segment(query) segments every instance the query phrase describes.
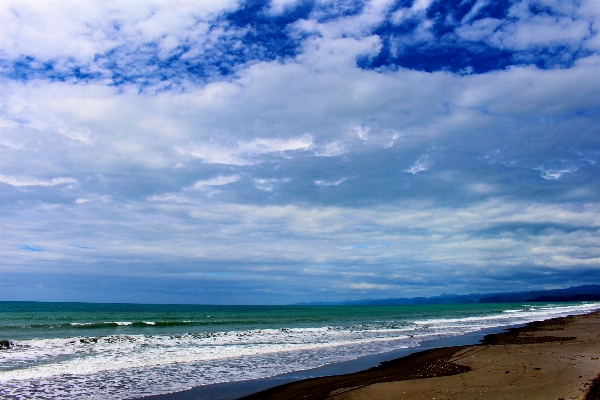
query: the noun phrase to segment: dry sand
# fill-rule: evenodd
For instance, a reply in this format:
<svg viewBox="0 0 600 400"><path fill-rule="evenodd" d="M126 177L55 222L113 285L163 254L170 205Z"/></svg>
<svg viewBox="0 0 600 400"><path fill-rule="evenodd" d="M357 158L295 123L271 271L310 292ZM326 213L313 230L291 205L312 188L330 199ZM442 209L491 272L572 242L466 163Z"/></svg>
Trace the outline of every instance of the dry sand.
<svg viewBox="0 0 600 400"><path fill-rule="evenodd" d="M583 399L590 383L600 373L600 313L575 317L539 325L528 331L518 333L511 338L507 337L502 343L502 338L497 335L495 344L467 347L456 352L448 361L461 365L468 366L471 370L457 375L372 384L355 390L346 391L338 389L339 394L329 396L330 400L397 399L454 399L458 400L491 399ZM532 342L544 337L555 337L560 340L526 344L530 337Z"/></svg>
<svg viewBox="0 0 600 400"><path fill-rule="evenodd" d="M583 399L590 384L600 371L600 311L587 315L554 319L529 324L525 327L512 329L506 333L487 335L481 345L450 347L425 351L395 360L383 363L378 367L352 374L311 379L280 386L249 396L244 399L290 399L337 400L436 399L469 399Z"/></svg>

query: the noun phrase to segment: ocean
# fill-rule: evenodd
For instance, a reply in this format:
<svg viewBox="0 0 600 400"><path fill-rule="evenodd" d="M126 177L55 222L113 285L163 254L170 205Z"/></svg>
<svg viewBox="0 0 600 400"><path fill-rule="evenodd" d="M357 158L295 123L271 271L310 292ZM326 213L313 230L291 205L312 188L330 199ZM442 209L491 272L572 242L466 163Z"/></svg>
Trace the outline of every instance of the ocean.
<svg viewBox="0 0 600 400"><path fill-rule="evenodd" d="M29 399L121 399L181 391L196 386L257 379L343 362L361 357L416 347L430 340L463 335L489 328L523 324L531 321L590 312L600 308L600 302L588 302L548 304L536 303L401 306L232 306L0 302L0 340L11 340L10 349L0 349L0 398Z"/></svg>

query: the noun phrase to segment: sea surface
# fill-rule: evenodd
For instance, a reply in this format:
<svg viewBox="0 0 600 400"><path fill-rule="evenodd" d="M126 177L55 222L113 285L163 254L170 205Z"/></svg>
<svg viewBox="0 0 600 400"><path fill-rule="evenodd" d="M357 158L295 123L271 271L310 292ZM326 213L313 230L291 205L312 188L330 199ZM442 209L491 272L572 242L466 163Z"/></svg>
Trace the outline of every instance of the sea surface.
<svg viewBox="0 0 600 400"><path fill-rule="evenodd" d="M461 335L488 328L513 325L556 317L590 312L600 308L600 302L547 304L536 303L400 306L231 306L0 302L0 339L12 341L10 349L0 349L0 398L31 399L118 399L181 391L195 386L263 378L350 360L365 356L418 346L428 340Z"/></svg>

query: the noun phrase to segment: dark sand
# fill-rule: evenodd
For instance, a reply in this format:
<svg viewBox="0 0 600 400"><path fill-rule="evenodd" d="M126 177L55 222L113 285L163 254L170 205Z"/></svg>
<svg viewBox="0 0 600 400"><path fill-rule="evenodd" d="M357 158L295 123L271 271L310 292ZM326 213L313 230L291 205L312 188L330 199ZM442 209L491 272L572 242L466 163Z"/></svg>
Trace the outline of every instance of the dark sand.
<svg viewBox="0 0 600 400"><path fill-rule="evenodd" d="M368 370L346 375L317 378L286 384L242 398L246 400L295 399L363 400L368 399L430 399L583 399L592 381L600 372L600 311L588 315L567 317L532 323L520 328L513 328L504 333L487 335L480 345L448 347L424 351L384 363Z"/></svg>

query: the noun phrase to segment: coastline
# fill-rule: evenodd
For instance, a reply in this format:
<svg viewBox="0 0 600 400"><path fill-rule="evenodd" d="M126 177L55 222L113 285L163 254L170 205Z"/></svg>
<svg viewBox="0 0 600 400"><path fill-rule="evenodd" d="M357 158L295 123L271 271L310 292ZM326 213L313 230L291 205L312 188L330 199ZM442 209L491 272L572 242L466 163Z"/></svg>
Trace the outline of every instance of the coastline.
<svg viewBox="0 0 600 400"><path fill-rule="evenodd" d="M487 334L500 333L511 327L521 327L525 324L517 324L508 326L485 328L479 331L470 332L463 335L432 339L421 342L418 346L398 349L390 352L380 353L361 357L351 360L338 362L311 369L292 372L259 379L219 383L210 385L196 386L182 391L145 396L140 399L147 400L234 400L286 384L300 382L316 378L344 375L364 371L377 366L385 362L403 358L414 354L429 350L448 347L478 344Z"/></svg>
<svg viewBox="0 0 600 400"><path fill-rule="evenodd" d="M583 399L588 387L600 371L600 310L582 315L570 316L529 323L520 328L509 328L505 332L487 335L480 344L440 348L416 353L406 357L383 363L379 366L353 374L319 378L292 383L243 397L244 400L277 400L298 398L309 399L349 400L410 398L415 399L475 399L479 398L492 399L514 398L543 399Z"/></svg>
<svg viewBox="0 0 600 400"><path fill-rule="evenodd" d="M463 355L461 362L483 347L505 346L530 346L544 343L548 344L565 342L576 339L565 334L564 328L577 319L590 317L600 320L600 310L587 314L557 318L516 326L491 328L461 336L434 340L423 342L420 346L367 357L360 359L307 371L301 371L253 381L234 382L196 387L180 392L144 397L144 399L169 400L212 399L291 399L295 398L320 399L328 398L333 399L381 397L382 393L370 394L366 397L361 397L367 389L372 390L379 384L386 382L393 382L423 380L445 376L450 377L469 372L471 367L457 362L451 357L459 353ZM547 335L538 335L550 327L560 327L563 336ZM587 380L595 378L598 371ZM386 387L385 393L391 389Z"/></svg>

